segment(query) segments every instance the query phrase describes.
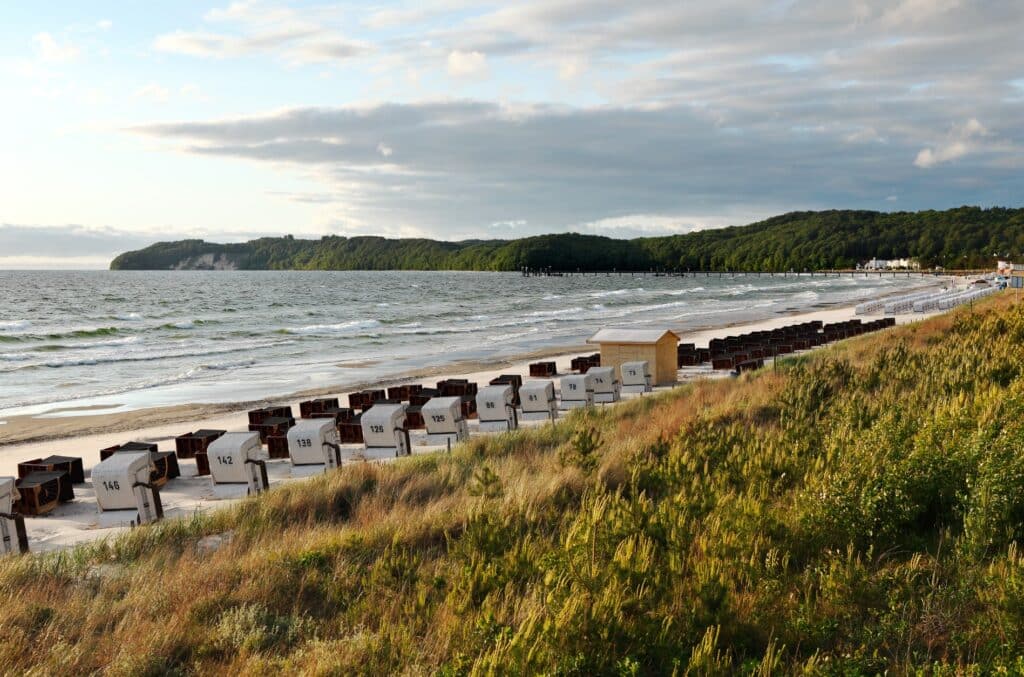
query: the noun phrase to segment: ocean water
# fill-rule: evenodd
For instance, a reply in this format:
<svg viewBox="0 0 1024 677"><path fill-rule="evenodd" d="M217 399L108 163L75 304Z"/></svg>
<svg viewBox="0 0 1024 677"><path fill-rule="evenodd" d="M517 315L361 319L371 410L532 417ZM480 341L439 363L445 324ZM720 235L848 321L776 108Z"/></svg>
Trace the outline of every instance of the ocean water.
<svg viewBox="0 0 1024 677"><path fill-rule="evenodd" d="M683 331L755 320L784 313L850 303L925 284L928 280L883 278L757 277L690 278L610 276L526 278L517 273L417 272L0 272L0 417L25 413L60 415L66 408L127 409L195 402L240 402L328 386L352 385L454 361L514 356L545 348L579 344L602 326L664 326Z"/></svg>

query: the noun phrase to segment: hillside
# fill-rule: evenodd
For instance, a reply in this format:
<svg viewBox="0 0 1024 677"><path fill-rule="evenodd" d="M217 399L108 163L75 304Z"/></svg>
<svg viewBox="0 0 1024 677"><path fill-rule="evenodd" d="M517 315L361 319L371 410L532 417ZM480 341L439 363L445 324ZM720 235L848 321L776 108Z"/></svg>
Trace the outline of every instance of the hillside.
<svg viewBox="0 0 1024 677"><path fill-rule="evenodd" d="M1024 309L1007 294L926 322L854 339L734 380L704 382L600 411L576 413L555 426L475 440L446 454L402 460L386 466L353 465L312 482L283 486L233 509L148 528L64 554L0 560L0 673L215 674L739 674L1014 673L1024 668L1024 484Z"/></svg>
<svg viewBox="0 0 1024 677"><path fill-rule="evenodd" d="M925 267L966 268L991 268L996 256L1018 258L1024 254L1024 209L964 207L946 211L881 213L866 211L794 212L745 226L724 228L672 236L623 240L576 234L547 235L514 240L443 242L424 239L391 240L378 237L325 237L319 240L265 238L237 244L218 244L195 240L159 243L138 251L121 254L111 263L111 270L223 269L272 270L290 269L307 270L468 270L513 271L524 267L563 270L812 270L850 268L870 258L917 258Z"/></svg>

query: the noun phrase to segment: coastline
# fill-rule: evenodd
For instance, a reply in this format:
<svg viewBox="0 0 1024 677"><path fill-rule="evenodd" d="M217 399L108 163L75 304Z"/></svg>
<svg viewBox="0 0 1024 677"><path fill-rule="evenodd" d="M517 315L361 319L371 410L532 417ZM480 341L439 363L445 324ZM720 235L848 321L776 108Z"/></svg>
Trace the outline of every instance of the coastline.
<svg viewBox="0 0 1024 677"><path fill-rule="evenodd" d="M10 417L4 428L31 439L0 445L0 475L16 475L18 462L53 454L81 456L87 474L99 462L99 449L133 440L154 443L162 450L174 450L174 437L201 428L247 430L247 409L269 403L291 405L297 413L298 401L320 393L336 396L344 403L348 394L362 387L352 387L257 402L214 405L189 405L106 414L91 408L88 415L41 418L37 416ZM51 514L26 521L30 542L34 552L54 551L123 533L128 527L99 528L92 483L75 486L76 500L62 505ZM509 360L485 364L466 362L435 367L400 378L382 380L371 385L381 386L436 377L463 378L484 383L502 373L528 374L528 363L542 357L555 360L560 374L569 373L570 358L582 352L594 352L597 346L561 346ZM181 477L168 484L160 493L166 519L178 519L230 506L240 499L217 500L211 493L210 478L196 476L193 459L180 460ZM854 305L783 314L758 322L725 324L683 333L682 340L704 345L709 339L736 331L768 330L789 324L814 320L830 323L854 318ZM342 445L343 464L368 461L392 462L395 456L355 445ZM289 460L268 461L267 470L271 487L304 480L293 475ZM728 378L728 372L716 372L705 366L679 369L679 384L710 378ZM413 455L430 454L443 450L421 438L413 440ZM941 313L935 312L897 315L897 324L914 323ZM476 421L471 421L470 432L477 432ZM530 421L524 427L544 424Z"/></svg>
<svg viewBox="0 0 1024 677"><path fill-rule="evenodd" d="M360 319L330 324L333 296L312 309L293 303L294 283L275 296L275 306L291 305L293 314L270 321L258 311L246 319L228 322L222 313L153 310L151 323L184 318L188 328L166 335L162 328L137 327L126 320L125 336L92 344L64 342L57 358L25 358L26 350L0 356L11 379L0 414L0 447L74 436L91 431L124 431L142 425L191 420L251 408L259 403L297 400L434 375L479 371L492 366L587 351L584 341L601 327L641 323L671 329L681 336L741 326L850 306L864 299L858 284L790 281L779 287L728 284L720 290L709 284L709 299L693 300L687 294L706 291L702 285L692 289L626 288L616 283L560 291L567 296L548 294L541 300L519 300L483 315L468 315L488 308L484 297L468 297L445 309L453 314L450 328L446 312L427 316L419 306L384 294L385 302L351 311ZM103 309L103 317L151 317L150 309L129 300ZM874 298L907 292L905 285L872 285L869 291ZM227 313L239 290L233 289L216 303ZM171 303L168 289L155 289L156 307ZM911 288L933 287L947 282L939 277L915 282ZM538 298L542 290L528 289L524 298ZM441 294L423 279L417 285ZM128 342L129 348L102 347ZM243 349L255 340L254 353ZM90 324L82 318L74 326Z"/></svg>
<svg viewBox="0 0 1024 677"><path fill-rule="evenodd" d="M246 411L269 404L290 404L297 411L299 401L315 397L336 396L344 403L348 394L371 387L385 387L411 381L438 378L465 378L482 382L505 372L527 373L529 362L552 358L558 363L559 373L567 373L570 358L578 354L596 351L596 346L574 344L557 346L490 361L466 360L412 370L391 377L341 386L324 386L279 397L211 404L186 404L108 412L115 406L98 408L94 406L76 408L69 403L59 404L45 413L8 416L0 427L0 475L15 473L17 459L62 452L83 455L87 467L98 461L98 449L131 439L161 443L162 447L178 435L197 428L246 429ZM702 344L728 330L756 331L770 329L787 324L815 320L834 322L855 317L853 304L834 307L781 313L771 318L752 322L710 323L705 328L684 332L681 341ZM899 324L925 319L934 313L913 313L896 317ZM687 379L688 370L680 371L680 379ZM69 451L67 441L74 439L74 449Z"/></svg>

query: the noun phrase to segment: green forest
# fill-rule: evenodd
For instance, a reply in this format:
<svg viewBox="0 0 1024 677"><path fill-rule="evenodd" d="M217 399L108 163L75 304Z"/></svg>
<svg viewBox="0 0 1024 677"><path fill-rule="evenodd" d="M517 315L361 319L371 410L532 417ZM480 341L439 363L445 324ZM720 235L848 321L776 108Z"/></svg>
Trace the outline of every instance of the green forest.
<svg viewBox="0 0 1024 677"><path fill-rule="evenodd" d="M111 270L212 269L211 258L227 263L226 267L247 270L456 270L507 271L550 268L557 271L650 270L753 270L770 271L847 269L871 258L914 258L925 268L940 266L949 269L990 268L996 257L1020 258L1024 250L1024 209L962 207L952 210L890 213L843 210L789 213L749 225L707 230L678 235L624 240L576 233L543 235L513 240L473 240L450 242L421 239L390 239L370 236L350 237L326 236L318 240L297 239L291 236L258 239L243 243L219 244L196 239L161 243L120 255L111 262Z"/></svg>

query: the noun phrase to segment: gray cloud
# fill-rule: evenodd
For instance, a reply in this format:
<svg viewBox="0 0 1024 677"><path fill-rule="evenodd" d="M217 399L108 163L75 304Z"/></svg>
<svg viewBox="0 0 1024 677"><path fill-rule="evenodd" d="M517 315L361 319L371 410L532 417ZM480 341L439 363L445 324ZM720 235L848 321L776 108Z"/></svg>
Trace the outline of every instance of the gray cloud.
<svg viewBox="0 0 1024 677"><path fill-rule="evenodd" d="M602 105L509 104L472 100L293 110L224 120L136 126L133 131L167 139L196 156L237 158L291 168L321 184L292 198L326 205L344 229L464 237L495 230L491 224L515 224L514 235L568 228L629 232L670 231L755 217L786 209L828 207L891 208L897 195L900 209L1020 203L1024 149L1024 51L1018 47L1024 27L1024 3L947 0L863 0L844 2L725 0L715 3L666 3L661 0L537 0L494 6L462 0L445 0L428 8L370 12L361 25L389 31L373 48L404 63L443 70L450 54L475 54L497 75L502 59L558 76L568 60L576 89L606 102ZM300 48L308 58L324 41L342 40L339 57L348 53L333 10L302 11L238 2L206 16L207 25L236 29L228 41L217 43L197 31L195 49L209 53L273 49L292 59Z"/></svg>
<svg viewBox="0 0 1024 677"><path fill-rule="evenodd" d="M10 224L0 224L0 268L105 268L111 259L119 252L147 245L159 239L132 232L126 232L109 229L93 229L75 225L55 226L34 226Z"/></svg>
<svg viewBox="0 0 1024 677"><path fill-rule="evenodd" d="M17 252L22 255L38 256L67 257L106 255L129 248L141 246L151 243L158 238L137 233L106 229L93 229L75 225L57 226L34 226L10 224L0 224L0 252Z"/></svg>
<svg viewBox="0 0 1024 677"><path fill-rule="evenodd" d="M869 133L862 142L850 142L850 136L879 123L875 114L818 127L795 127L792 120L765 119L722 125L701 108L676 105L646 108L605 107L581 109L552 106L508 107L482 102L450 102L415 105L383 105L371 108L298 109L266 116L214 122L148 125L135 129L142 134L177 139L191 154L232 157L302 168L318 175L351 216L370 225L418 224L430 232L468 236L485 224L523 219L532 232L633 215L719 215L738 205L760 215L781 209L826 206L882 206L898 185L902 207L955 205L964 202L1002 202L1015 199L1010 190L1019 175L989 165L1006 151L985 145L989 137L973 136L971 150L923 172L913 165L926 136L900 133L882 142ZM958 182L983 170L988 178L983 190L957 188Z"/></svg>

